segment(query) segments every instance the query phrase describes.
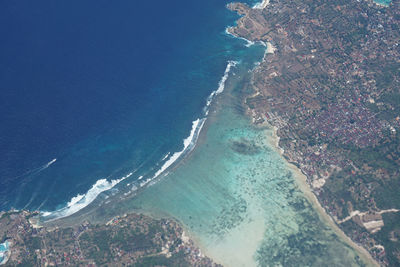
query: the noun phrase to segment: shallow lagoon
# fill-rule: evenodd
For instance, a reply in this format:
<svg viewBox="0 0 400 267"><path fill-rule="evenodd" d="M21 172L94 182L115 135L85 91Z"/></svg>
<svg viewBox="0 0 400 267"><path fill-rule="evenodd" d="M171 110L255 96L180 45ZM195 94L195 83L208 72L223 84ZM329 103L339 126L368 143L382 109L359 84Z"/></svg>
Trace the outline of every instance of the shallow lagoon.
<svg viewBox="0 0 400 267"><path fill-rule="evenodd" d="M355 251L338 237L334 231L323 221L300 189L291 168L275 148L273 130L267 127L254 127L244 113L240 95L247 84L250 75L247 71L250 66L242 62L233 71L228 79L225 92L218 98L210 114L195 150L168 174L152 185L123 200L113 200L97 209L89 212L94 220L104 218L130 211L139 211L158 217L173 217L182 223L205 254L226 266L361 266L365 265Z"/></svg>
<svg viewBox="0 0 400 267"><path fill-rule="evenodd" d="M258 129L250 125L249 121L235 109L235 103L227 96L207 131L203 141L189 159L173 173L157 184L147 189L136 197L132 204L139 208L157 215L164 214L170 215L181 221L197 240L207 255L228 266L360 266L354 251L341 241L328 226L321 222L317 214L297 186L292 174L280 154L270 146L273 133L271 129Z"/></svg>
<svg viewBox="0 0 400 267"><path fill-rule="evenodd" d="M8 241L4 241L6 242L0 244L0 264L5 264L2 262L6 260L6 254L9 248L9 244Z"/></svg>
<svg viewBox="0 0 400 267"><path fill-rule="evenodd" d="M380 5L388 7L392 1L390 0L374 0L374 2Z"/></svg>

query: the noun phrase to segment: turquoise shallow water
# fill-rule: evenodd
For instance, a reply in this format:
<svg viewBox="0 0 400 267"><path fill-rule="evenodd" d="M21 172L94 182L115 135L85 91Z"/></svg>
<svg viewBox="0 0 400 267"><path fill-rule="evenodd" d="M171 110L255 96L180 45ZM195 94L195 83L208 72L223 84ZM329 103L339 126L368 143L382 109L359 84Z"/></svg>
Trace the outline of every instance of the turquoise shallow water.
<svg viewBox="0 0 400 267"><path fill-rule="evenodd" d="M297 186L292 175L283 159L272 147L271 142L272 131L268 129L257 129L250 125L248 120L236 111L234 103L228 101L223 104L213 124L209 127L204 141L185 164L158 184L149 188L132 201L132 205L155 214L167 214L179 219L198 240L206 253L218 261L229 266L360 266L353 250L341 241L328 226L321 222L318 216Z"/></svg>
<svg viewBox="0 0 400 267"><path fill-rule="evenodd" d="M0 244L0 252L4 252L8 250L8 241L3 242L5 243Z"/></svg>
<svg viewBox="0 0 400 267"><path fill-rule="evenodd" d="M231 73L226 85L226 92L218 98L208 120L197 147L180 165L157 183L130 197L121 201L113 201L93 212L93 217L108 217L128 211L141 211L157 217L172 217L180 221L198 243L204 253L218 262L228 266L364 266L355 251L342 241L329 226L323 223L315 210L299 188L288 165L274 147L271 128L255 128L244 114L240 95L246 87L250 75L247 71L250 65L243 61Z"/></svg>
<svg viewBox="0 0 400 267"><path fill-rule="evenodd" d="M234 23L239 16L225 8L229 1L195 0L159 1L156 6L152 1L126 1L112 2L104 0L70 1L60 4L47 0L36 3L26 0L16 1L0 1L0 91L0 119L2 123L0 133L0 210L19 209L39 210L48 214L49 219L69 215L90 203L124 178L124 182L133 183L142 176L146 179L154 174L170 155L183 149L183 139L188 137L193 121L203 116L203 109L210 94L216 89L229 60L240 60L245 42L225 34L225 28Z"/></svg>
<svg viewBox="0 0 400 267"><path fill-rule="evenodd" d="M385 6L389 6L392 1L390 0L374 0L375 3L380 4Z"/></svg>
<svg viewBox="0 0 400 267"><path fill-rule="evenodd" d="M0 263L2 263L5 257L4 254L5 253L8 251L9 246L8 241L4 241L6 242L0 244Z"/></svg>

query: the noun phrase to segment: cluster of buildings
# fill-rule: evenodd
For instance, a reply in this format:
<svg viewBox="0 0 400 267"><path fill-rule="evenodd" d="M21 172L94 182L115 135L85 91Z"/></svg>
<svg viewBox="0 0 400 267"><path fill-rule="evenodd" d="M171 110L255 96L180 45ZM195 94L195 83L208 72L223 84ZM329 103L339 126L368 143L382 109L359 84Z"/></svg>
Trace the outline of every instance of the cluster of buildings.
<svg viewBox="0 0 400 267"><path fill-rule="evenodd" d="M94 225L87 222L72 227L54 228L39 227L29 221L38 213L21 212L1 213L0 224L0 236L4 236L7 241L0 245L0 252L9 251L6 266L14 266L22 263L31 266L98 266L106 265L113 266L132 266L136 264L181 266L182 265L205 266L219 266L205 256L201 252L184 233L182 228L175 222L168 220L155 220L143 215L132 214L114 218L107 223Z"/></svg>
<svg viewBox="0 0 400 267"><path fill-rule="evenodd" d="M297 0L289 1L273 1L263 10L256 10L242 4L234 4L229 7L242 15L237 26L229 29L231 33L252 41L270 42L276 48L274 52L266 54L263 61L254 72L252 83L256 92L245 100L255 123L267 121L276 128L285 157L300 168L326 211L339 221L349 215L356 208L373 215L384 209L400 208L400 204L395 197L390 201L385 201L383 196L391 196L400 190L400 90L400 63L399 32L400 2L394 1L387 7L375 4L372 0L353 1ZM370 230L352 219L354 224L343 229L350 237L353 230L369 238L352 239L362 244L382 264L400 264L400 252L393 249L394 245ZM392 233L400 230L400 224L390 223Z"/></svg>

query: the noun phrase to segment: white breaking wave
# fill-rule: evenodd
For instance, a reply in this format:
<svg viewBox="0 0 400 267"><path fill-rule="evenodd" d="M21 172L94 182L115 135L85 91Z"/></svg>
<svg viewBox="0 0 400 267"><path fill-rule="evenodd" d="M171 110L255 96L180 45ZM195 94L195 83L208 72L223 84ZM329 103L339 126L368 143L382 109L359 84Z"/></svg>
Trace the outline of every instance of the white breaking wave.
<svg viewBox="0 0 400 267"><path fill-rule="evenodd" d="M236 38L246 41L245 47L250 47L255 44L258 43L266 47L267 47L267 45L264 41L260 40L255 41L251 41L247 39L240 36L238 36L230 32L229 33L229 28L231 28L232 27L228 27L225 29L225 33L235 38Z"/></svg>
<svg viewBox="0 0 400 267"><path fill-rule="evenodd" d="M262 0L264 1L255 4L252 8L255 9L263 9L267 7L269 3L269 0Z"/></svg>
<svg viewBox="0 0 400 267"><path fill-rule="evenodd" d="M142 186L146 184L151 180L157 177L162 173L169 167L177 160L178 160L183 153L193 144L197 141L198 134L200 131L205 121L205 118L201 119L198 119L192 122L192 128L190 134L183 142L184 146L183 150L174 153L162 166L155 174L152 179L149 179L144 182Z"/></svg>
<svg viewBox="0 0 400 267"><path fill-rule="evenodd" d="M207 117L208 113L208 109L211 104L213 99L216 95L220 94L224 91L225 87L225 84L229 76L230 71L232 67L233 67L240 63L237 61L228 61L228 63L223 76L219 82L218 87L218 89L214 91L208 96L206 105L204 109L205 114Z"/></svg>
<svg viewBox="0 0 400 267"><path fill-rule="evenodd" d="M208 109L211 104L214 97L220 94L224 91L226 82L232 67L236 66L240 62L236 61L228 61L224 74L220 81L219 81L217 90L213 91L207 99L207 103L205 109L205 117L200 119L200 118L192 122L192 128L188 137L183 140L183 148L181 151L171 154L169 151L162 159L162 161L166 160L159 170L155 173L153 177L142 181L143 176L138 177L138 181L141 181L139 187L142 187L146 185L163 173L181 157L192 150L195 146L208 114ZM84 194L79 194L71 199L67 204L67 206L58 210L51 212L41 212L41 214L45 220L53 220L69 216L84 208L94 201L98 195L105 191L109 190L122 181L133 175L133 171L127 175L119 179L108 181L105 179L100 179ZM125 196L139 188L135 185L133 185L131 190L123 195ZM48 163L49 166L54 163L56 158Z"/></svg>
<svg viewBox="0 0 400 267"><path fill-rule="evenodd" d="M78 194L78 195L74 197L67 203L67 207L70 207L74 205L80 201L81 199L85 197L85 195ZM97 181L95 185L96 187L96 185L99 181L106 180L104 179Z"/></svg>
<svg viewBox="0 0 400 267"><path fill-rule="evenodd" d="M232 36L232 37L240 39L246 41L246 45L244 46L249 47L255 44L256 43L247 39L236 35L230 32L229 33L229 28L230 28L232 27L228 27L225 29L225 33L228 35Z"/></svg>
<svg viewBox="0 0 400 267"><path fill-rule="evenodd" d="M220 81L219 81L217 90L212 92L207 99L206 105L204 108L205 117L201 119L200 118L192 122L192 128L189 136L185 139L183 141L184 148L180 151L175 153L170 157L168 159L162 166L154 175L153 177L146 180L140 183L140 186L143 187L144 186L164 172L185 153L191 150L195 145L197 141L198 137L205 122L208 114L208 109L212 102L215 96L219 95L224 91L226 82L229 76L232 67L236 66L240 62L231 60L228 63L224 72L224 74ZM165 160L170 154L169 152L162 160Z"/></svg>
<svg viewBox="0 0 400 267"><path fill-rule="evenodd" d="M228 79L229 73L231 69L231 67L235 66L239 63L236 61L228 61L228 63L223 76L219 83L218 89L215 91L215 95L217 95L223 92L225 87L226 80Z"/></svg>
<svg viewBox="0 0 400 267"><path fill-rule="evenodd" d="M162 158L162 162L163 161L168 158L168 157L170 154L170 152L169 152Z"/></svg>
<svg viewBox="0 0 400 267"><path fill-rule="evenodd" d="M67 206L58 210L51 212L42 212L42 215L46 221L47 219L52 220L61 218L69 216L75 213L84 208L94 201L98 195L105 191L109 190L122 181L129 177L134 173L129 173L129 174L119 179L108 181L105 179L101 179L96 182L85 194L79 194L71 199L67 204Z"/></svg>
<svg viewBox="0 0 400 267"><path fill-rule="evenodd" d="M244 46L249 47L250 47L256 43L254 42L249 40L241 37L235 37L246 41L248 43Z"/></svg>

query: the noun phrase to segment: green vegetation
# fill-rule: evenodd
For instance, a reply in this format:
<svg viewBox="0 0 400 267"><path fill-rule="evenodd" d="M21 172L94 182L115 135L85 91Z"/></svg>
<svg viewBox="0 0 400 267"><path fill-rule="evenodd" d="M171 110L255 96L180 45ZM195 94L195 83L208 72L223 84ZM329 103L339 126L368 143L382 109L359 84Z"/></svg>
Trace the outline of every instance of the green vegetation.
<svg viewBox="0 0 400 267"><path fill-rule="evenodd" d="M30 259L24 259L22 262L17 265L17 267L31 267L36 265L34 260Z"/></svg>
<svg viewBox="0 0 400 267"><path fill-rule="evenodd" d="M400 259L400 213L388 213L383 215L383 219L386 225L376 234L379 239L384 241L385 245L386 254L390 262L398 262Z"/></svg>
<svg viewBox="0 0 400 267"><path fill-rule="evenodd" d="M37 249L41 249L41 245L42 241L40 237L33 237L25 239L25 243L26 245L30 250L32 252Z"/></svg>
<svg viewBox="0 0 400 267"><path fill-rule="evenodd" d="M140 267L156 266L177 267L188 267L192 265L185 259L185 254L182 252L180 252L167 259L166 256L154 256L144 257L139 259L135 266Z"/></svg>
<svg viewBox="0 0 400 267"><path fill-rule="evenodd" d="M384 169L391 174L395 173L399 171L398 165L398 161L400 157L399 150L400 152L400 134L396 134L396 136L392 137L388 140L384 140L380 142L380 144L374 147L370 147L361 149L354 147L347 148L350 150L349 157L356 165L358 168L362 168L364 164L366 164L375 169Z"/></svg>
<svg viewBox="0 0 400 267"><path fill-rule="evenodd" d="M398 167L395 161L389 159L385 157L385 154L375 148L368 148L366 149L356 149L350 152L350 157L352 161L356 163L359 168L362 168L363 164L367 164L372 167L377 169L381 168L385 169L391 173L392 173L398 170Z"/></svg>
<svg viewBox="0 0 400 267"><path fill-rule="evenodd" d="M377 87L380 88L386 88L393 83L395 77L399 77L400 75L400 64L398 63L388 63L383 69L381 74L377 74L375 78L376 79Z"/></svg>
<svg viewBox="0 0 400 267"><path fill-rule="evenodd" d="M394 180L387 181L384 185L377 188L373 194L373 196L378 206L382 209L388 209L400 206L400 185L399 180L400 182L400 177L396 177L398 179Z"/></svg>

